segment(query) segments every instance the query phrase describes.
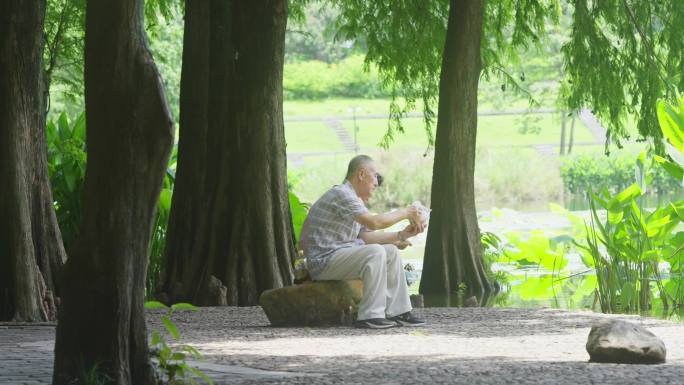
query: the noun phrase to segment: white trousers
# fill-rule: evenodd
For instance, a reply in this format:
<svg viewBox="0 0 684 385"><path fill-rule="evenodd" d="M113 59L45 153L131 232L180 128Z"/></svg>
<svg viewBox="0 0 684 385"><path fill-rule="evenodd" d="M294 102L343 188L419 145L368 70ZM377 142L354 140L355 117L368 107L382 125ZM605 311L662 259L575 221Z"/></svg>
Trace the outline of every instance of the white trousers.
<svg viewBox="0 0 684 385"><path fill-rule="evenodd" d="M328 259L327 263L321 272L312 277L315 280L338 280L361 279L363 283L363 296L358 308L358 320L392 317L412 310L404 271L397 247L392 245L369 244L341 249L333 253Z"/></svg>

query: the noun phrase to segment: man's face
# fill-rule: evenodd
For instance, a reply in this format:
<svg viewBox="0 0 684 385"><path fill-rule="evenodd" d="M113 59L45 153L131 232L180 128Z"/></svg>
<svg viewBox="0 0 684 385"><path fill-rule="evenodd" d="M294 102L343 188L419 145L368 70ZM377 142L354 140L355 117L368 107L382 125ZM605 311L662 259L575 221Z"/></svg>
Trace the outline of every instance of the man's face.
<svg viewBox="0 0 684 385"><path fill-rule="evenodd" d="M361 190L356 192L362 200L367 203L372 196L374 191L378 185L378 173L374 162L370 162L365 165L359 170L357 174L357 178L359 178L359 190Z"/></svg>

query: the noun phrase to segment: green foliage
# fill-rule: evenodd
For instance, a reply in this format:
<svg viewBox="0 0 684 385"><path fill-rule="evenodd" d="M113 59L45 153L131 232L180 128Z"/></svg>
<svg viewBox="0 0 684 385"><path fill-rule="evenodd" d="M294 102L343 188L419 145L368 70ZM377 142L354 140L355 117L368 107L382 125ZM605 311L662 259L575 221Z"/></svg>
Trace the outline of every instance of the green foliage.
<svg viewBox="0 0 684 385"><path fill-rule="evenodd" d="M541 201L551 201L560 199L563 186L558 169L553 160L549 160L533 150L523 149L497 150L479 148L476 155L475 189L477 202L500 205L518 205L522 203ZM382 212L407 205L417 200L429 207L431 200L431 188L433 167L433 157L398 148L391 151L379 153L369 153L376 161L385 179L382 186L375 191L370 203L373 211ZM350 156L339 156L307 157L305 163L296 167L290 166L289 181L292 191L305 202L314 202L331 187L340 183L343 179Z"/></svg>
<svg viewBox="0 0 684 385"><path fill-rule="evenodd" d="M175 173L177 158L177 146L174 146L164 178L163 183L158 202L153 228L152 236L149 247L149 257L146 277L145 294L146 298L154 298L155 293L158 288L164 263L164 255L166 240L167 229L172 200L174 181L175 183Z"/></svg>
<svg viewBox="0 0 684 385"><path fill-rule="evenodd" d="M684 180L684 95L677 100L676 104L670 104L663 100L659 100L657 106L657 113L659 122L663 136L666 140L666 149L672 160L669 160L659 156L654 157L657 162L672 176L680 187Z"/></svg>
<svg viewBox="0 0 684 385"><path fill-rule="evenodd" d="M288 26L285 39L285 62L314 60L329 63L338 62L359 49L358 45L351 41L341 41L337 39L335 26L339 15L339 10L330 4L322 1L296 0L289 2L288 17Z"/></svg>
<svg viewBox="0 0 684 385"><path fill-rule="evenodd" d="M199 351L190 345L178 344L169 344L162 334L158 330L153 330L150 345L151 355L158 360L158 364L163 376L162 380L171 385L178 384L198 384L196 378L200 378L209 384L213 385L213 381L204 373L200 370L189 365L186 360L190 358L197 359L201 359L202 355ZM187 303L178 303L169 307L157 301L149 301L145 303L145 309L161 309L166 311L161 316L161 322L167 334L171 336L174 340L180 340L181 335L177 327L171 319L174 312L180 310L197 311L196 307Z"/></svg>
<svg viewBox="0 0 684 385"><path fill-rule="evenodd" d="M377 71L370 69L365 72L362 55L352 55L336 63L327 63L315 60L291 62L285 65L283 85L284 97L291 99L305 98L312 99L330 97L328 96L371 98L388 95L378 78Z"/></svg>
<svg viewBox="0 0 684 385"><path fill-rule="evenodd" d="M48 0L46 4L46 10L44 26L45 47L43 57L44 79L48 98L47 102L50 109L54 104L58 111L66 111L72 115L83 109L83 63L85 12L85 0ZM60 94L54 98L49 97L55 92Z"/></svg>
<svg viewBox="0 0 684 385"><path fill-rule="evenodd" d="M45 45L43 65L48 106L51 110L64 111L72 115L84 109L84 60L85 14L86 0L48 0L46 6L45 22L44 27ZM182 16L179 7L182 3L177 0L146 0L144 10L146 30L150 36L155 58L161 61L159 68L167 93L170 97L170 104L177 118L177 101L182 45ZM166 22L176 22L174 30Z"/></svg>
<svg viewBox="0 0 684 385"><path fill-rule="evenodd" d="M488 277L489 281L499 288L499 289L509 283L509 274L504 271L492 272L492 264L503 260L507 245L499 236L491 232L481 232L481 242L483 249L483 260L485 271Z"/></svg>
<svg viewBox="0 0 684 385"><path fill-rule="evenodd" d="M295 246L299 249L298 245L303 224L307 217L310 205L306 203L302 203L298 197L291 191L288 191L289 201L292 218L295 240Z"/></svg>
<svg viewBox="0 0 684 385"><path fill-rule="evenodd" d="M414 108L416 100L422 100L425 127L429 143L433 144L432 126L436 117L434 109L439 91L439 82L449 9L449 2L445 0L429 2L418 0L399 2L388 0L383 1L337 0L331 2L340 8L340 34L350 40L363 39L367 44L366 65L376 64L382 81L390 90L394 101L390 108L390 121L382 144L388 147L396 134L405 132L400 119ZM482 76L486 79L497 77L511 88L517 91L521 91L517 78L509 74L509 64L515 62L517 50L527 48L530 42L540 43L539 37L545 34L547 19L557 20L561 3L557 0L506 0L485 2L484 29L481 52L483 63ZM397 102L402 95L406 101L402 106Z"/></svg>
<svg viewBox="0 0 684 385"><path fill-rule="evenodd" d="M655 282L660 294L660 299L667 305L667 299L658 265L667 250L677 246L674 242L680 242L678 237L673 237L672 232L682 221L677 213L684 209L681 203L671 203L670 205L649 210L643 207L639 198L643 195L643 191L636 183L615 195L611 195L606 189L598 194L592 194L591 205L591 220L586 229L586 244L577 244L591 256L598 281L598 294L603 312L635 312L651 308L651 281ZM600 217L598 209L606 210L607 214L605 219ZM681 298L674 301L681 302Z"/></svg>
<svg viewBox="0 0 684 385"><path fill-rule="evenodd" d="M85 146L86 124L85 113L81 113L76 119L70 121L66 113L62 113L56 121L50 120L47 124L46 129L48 153L48 169L56 214L64 245L67 250L78 234L82 218L82 195L85 176L87 155ZM166 231L171 203L177 156L177 149L175 146L165 175L154 222L153 232L149 249L149 261L146 282L146 297L151 298L158 284L163 264L163 255L166 238Z"/></svg>
<svg viewBox="0 0 684 385"><path fill-rule="evenodd" d="M516 205L522 202L547 201L556 201L561 198L562 184L556 159L545 157L534 150L517 148L503 149L496 149L481 147L477 149L475 168L475 197L477 202L497 203L495 205Z"/></svg>
<svg viewBox="0 0 684 385"><path fill-rule="evenodd" d="M511 246L505 250L504 254L508 261L515 263L519 266L527 266L531 265L541 267L553 273L561 270L566 266L568 262L565 256L567 249L567 240L563 238L559 239L550 238L542 231L531 231L528 237L522 237L520 233L510 232L507 235L508 241Z"/></svg>
<svg viewBox="0 0 684 385"><path fill-rule="evenodd" d="M680 38L684 33L684 1L658 1L610 0L601 1L587 0L577 0L573 2L573 20L570 39L563 49L567 79L565 100L572 111L585 107L590 107L603 123L608 125L608 139L619 146L621 138L630 138L625 124L628 117L634 117L637 122L638 133L641 138L653 138L657 148L661 148L660 143L661 134L653 107L660 97L674 98L678 87L684 85L681 68L684 64L684 41Z"/></svg>
<svg viewBox="0 0 684 385"><path fill-rule="evenodd" d="M396 152L381 154L376 160L380 165L384 177L382 186L375 190L372 205L373 209L381 212L396 208L404 207L415 201L419 201L429 208L431 195L432 169L432 159L415 153Z"/></svg>
<svg viewBox="0 0 684 385"><path fill-rule="evenodd" d="M101 367L101 363L97 362L92 365L88 368L84 363L82 356L78 363L81 368L78 380L76 380L75 385L107 385L113 383L113 378L106 373Z"/></svg>
<svg viewBox="0 0 684 385"><path fill-rule="evenodd" d="M629 156L619 156L581 155L566 159L561 168L561 176L566 190L575 194L585 194L591 190L597 191L605 188L614 193L623 190L633 183L635 175L634 162L633 158ZM648 185L647 193L667 193L678 190L678 182L670 177L664 168L654 167L650 173L652 180Z"/></svg>
<svg viewBox="0 0 684 385"><path fill-rule="evenodd" d="M85 114L81 113L78 117L70 122L66 113L62 113L56 121L50 120L47 124L46 129L48 153L48 169L56 214L65 248L71 244L78 232L82 217L82 204L81 200L86 167L85 136Z"/></svg>
<svg viewBox="0 0 684 385"><path fill-rule="evenodd" d="M179 114L180 81L181 73L184 25L183 14L179 6L180 2L176 0L159 0L155 1L146 1L146 28L149 38L149 47L152 53L162 81L167 99L175 121L178 122Z"/></svg>

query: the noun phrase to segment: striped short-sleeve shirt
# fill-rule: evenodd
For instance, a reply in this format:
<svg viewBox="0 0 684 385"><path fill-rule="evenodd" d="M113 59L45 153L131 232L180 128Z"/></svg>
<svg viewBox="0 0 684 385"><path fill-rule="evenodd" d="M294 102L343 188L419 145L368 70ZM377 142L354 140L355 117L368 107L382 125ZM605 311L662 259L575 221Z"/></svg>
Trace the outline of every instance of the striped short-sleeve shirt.
<svg viewBox="0 0 684 385"><path fill-rule="evenodd" d="M350 183L347 180L344 184L335 186L324 194L311 208L302 229L300 240L307 264L307 268L313 276L322 271L327 262L327 258L335 251L343 248L365 244L359 236L364 227L353 219L354 217L369 212L363 202L357 195Z"/></svg>

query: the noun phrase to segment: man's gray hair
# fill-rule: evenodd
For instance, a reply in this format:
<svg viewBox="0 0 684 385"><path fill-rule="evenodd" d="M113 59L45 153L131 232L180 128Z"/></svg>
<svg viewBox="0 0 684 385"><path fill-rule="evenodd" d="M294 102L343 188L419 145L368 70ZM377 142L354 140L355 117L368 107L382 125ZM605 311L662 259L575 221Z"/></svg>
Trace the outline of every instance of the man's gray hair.
<svg viewBox="0 0 684 385"><path fill-rule="evenodd" d="M366 155L358 155L352 158L348 166L347 174L346 175L345 180L350 180L355 173L362 167L369 163L373 162L372 158Z"/></svg>

